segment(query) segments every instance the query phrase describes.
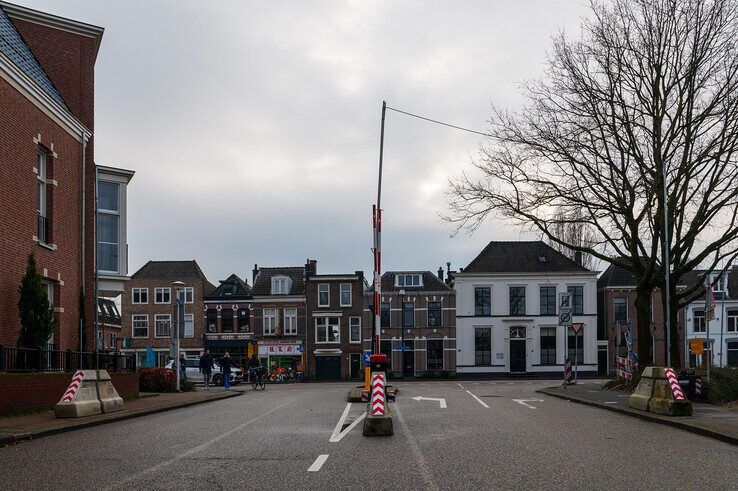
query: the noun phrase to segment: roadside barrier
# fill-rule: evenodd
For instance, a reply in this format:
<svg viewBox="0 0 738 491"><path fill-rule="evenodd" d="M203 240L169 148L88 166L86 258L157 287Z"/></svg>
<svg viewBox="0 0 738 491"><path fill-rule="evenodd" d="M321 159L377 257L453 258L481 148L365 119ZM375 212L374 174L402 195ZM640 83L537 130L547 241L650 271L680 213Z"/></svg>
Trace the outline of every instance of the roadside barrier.
<svg viewBox="0 0 738 491"><path fill-rule="evenodd" d="M676 400L684 400L686 399L677 378L676 374L672 368L665 368L664 370L668 383L673 395Z"/></svg>
<svg viewBox="0 0 738 491"><path fill-rule="evenodd" d="M625 357L616 357L617 369L616 368L617 376L624 379L629 382L632 381L633 375L633 370L635 367L635 363L632 359Z"/></svg>
<svg viewBox="0 0 738 491"><path fill-rule="evenodd" d="M701 378L697 378L695 381L695 393L698 398L701 397L702 389L702 382Z"/></svg>
<svg viewBox="0 0 738 491"><path fill-rule="evenodd" d="M73 376L72 380L67 390L62 397L61 403L69 403L73 401L77 395L79 389L82 382L84 378L84 371L77 371Z"/></svg>
<svg viewBox="0 0 738 491"><path fill-rule="evenodd" d="M571 357L567 357L565 362L564 375L564 385L570 385L574 384L574 378L572 366L572 361Z"/></svg>

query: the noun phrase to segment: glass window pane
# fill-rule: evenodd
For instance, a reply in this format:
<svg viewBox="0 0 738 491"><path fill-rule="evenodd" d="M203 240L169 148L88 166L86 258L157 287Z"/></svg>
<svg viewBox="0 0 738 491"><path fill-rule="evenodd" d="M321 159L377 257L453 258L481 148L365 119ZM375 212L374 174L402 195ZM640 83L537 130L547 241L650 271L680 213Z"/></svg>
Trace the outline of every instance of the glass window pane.
<svg viewBox="0 0 738 491"><path fill-rule="evenodd" d="M98 181L98 210L108 210L118 212L119 210L119 184L101 181Z"/></svg>

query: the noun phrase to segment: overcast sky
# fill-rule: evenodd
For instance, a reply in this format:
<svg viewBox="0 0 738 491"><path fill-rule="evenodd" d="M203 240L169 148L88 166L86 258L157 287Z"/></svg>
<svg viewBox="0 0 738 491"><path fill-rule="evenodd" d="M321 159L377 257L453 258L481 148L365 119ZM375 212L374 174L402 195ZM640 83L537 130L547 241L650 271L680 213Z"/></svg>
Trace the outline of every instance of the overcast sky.
<svg viewBox="0 0 738 491"><path fill-rule="evenodd" d="M514 108L520 106L519 83L540 75L552 34L561 29L574 36L587 6L580 0L503 0L471 2L336 2L150 1L14 0L26 6L106 28L96 66L95 154L97 163L136 170L128 191L129 274L151 259L196 259L212 283L234 272L249 280L254 263L264 266L303 265L306 258L318 259L318 273L371 272L371 207L376 198L381 103L474 129L485 130L491 102ZM538 239L503 223L491 222L471 236L462 233L452 238L453 227L438 217L446 209L444 192L448 178L459 174L476 154L481 136L436 126L389 111L386 124L383 194L383 269L433 270L451 260L453 270L466 265L489 240Z"/></svg>

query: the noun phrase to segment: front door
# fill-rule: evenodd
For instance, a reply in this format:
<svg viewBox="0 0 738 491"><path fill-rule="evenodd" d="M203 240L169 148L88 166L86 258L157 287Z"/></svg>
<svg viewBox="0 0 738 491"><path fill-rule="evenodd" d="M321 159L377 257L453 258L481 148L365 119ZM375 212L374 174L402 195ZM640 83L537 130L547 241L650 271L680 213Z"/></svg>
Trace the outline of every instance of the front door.
<svg viewBox="0 0 738 491"><path fill-rule="evenodd" d="M523 339L510 339L510 372L526 372L526 341Z"/></svg>
<svg viewBox="0 0 738 491"><path fill-rule="evenodd" d="M403 369L403 377L414 377L415 368L414 347L414 341L405 341L403 345L407 347L402 351Z"/></svg>
<svg viewBox="0 0 738 491"><path fill-rule="evenodd" d="M359 379L360 371L361 355L356 353L350 353L350 379Z"/></svg>

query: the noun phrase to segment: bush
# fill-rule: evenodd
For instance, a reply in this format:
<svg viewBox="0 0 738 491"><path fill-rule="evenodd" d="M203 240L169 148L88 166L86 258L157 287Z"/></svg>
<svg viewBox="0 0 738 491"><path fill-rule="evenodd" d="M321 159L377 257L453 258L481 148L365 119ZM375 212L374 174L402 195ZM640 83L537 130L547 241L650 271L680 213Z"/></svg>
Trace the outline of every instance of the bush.
<svg viewBox="0 0 738 491"><path fill-rule="evenodd" d="M738 369L729 367L722 368L718 367L711 367L711 382L704 384L704 400L709 403L714 404L724 404L738 400ZM703 370L700 371L704 381L705 375Z"/></svg>
<svg viewBox="0 0 738 491"><path fill-rule="evenodd" d="M188 379L182 379L180 383L180 388L181 392L186 392L195 391L195 383Z"/></svg>
<svg viewBox="0 0 738 491"><path fill-rule="evenodd" d="M139 369L139 392L176 392L176 375L172 370L162 367L148 367Z"/></svg>

